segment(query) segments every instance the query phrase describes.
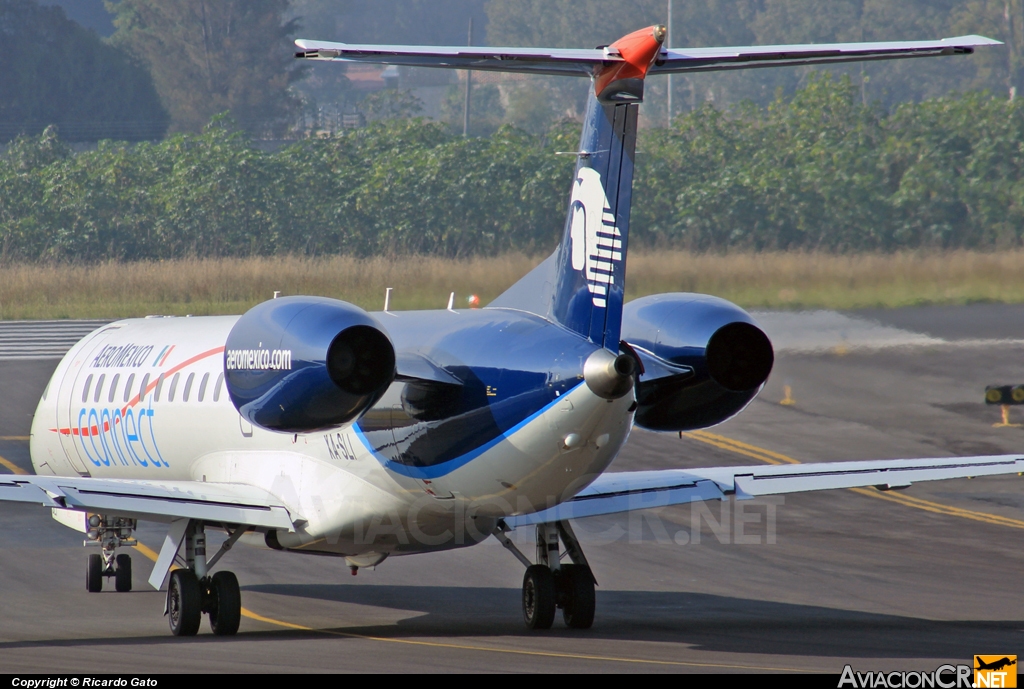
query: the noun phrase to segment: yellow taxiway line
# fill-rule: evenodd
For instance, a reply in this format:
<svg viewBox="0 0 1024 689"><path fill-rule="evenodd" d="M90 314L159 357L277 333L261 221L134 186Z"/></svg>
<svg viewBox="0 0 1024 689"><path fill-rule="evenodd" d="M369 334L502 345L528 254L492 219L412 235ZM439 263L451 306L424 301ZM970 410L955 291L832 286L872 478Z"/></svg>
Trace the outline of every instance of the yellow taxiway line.
<svg viewBox="0 0 1024 689"><path fill-rule="evenodd" d="M0 465L8 469L13 473L19 475L27 475L27 472L16 465L12 462L1 456L0 457Z"/></svg>
<svg viewBox="0 0 1024 689"><path fill-rule="evenodd" d="M959 517L985 523L1013 528L1024 529L1024 521L992 514L968 510L892 492L882 492L874 489L854 488L849 489L859 494L892 502L933 513ZM772 465L789 464L800 464L799 461L788 456L723 436L703 431L685 433L684 436L724 450L750 457Z"/></svg>
<svg viewBox="0 0 1024 689"><path fill-rule="evenodd" d="M715 669L727 669L802 673L815 671L792 668L674 661L581 654L535 651L449 643L423 641L373 636L308 627L264 616L243 607L241 611L242 616L255 621L297 631L311 632L325 635L386 643L468 651L563 659L584 660L604 662ZM140 542L134 548L154 563L157 559L159 554Z"/></svg>

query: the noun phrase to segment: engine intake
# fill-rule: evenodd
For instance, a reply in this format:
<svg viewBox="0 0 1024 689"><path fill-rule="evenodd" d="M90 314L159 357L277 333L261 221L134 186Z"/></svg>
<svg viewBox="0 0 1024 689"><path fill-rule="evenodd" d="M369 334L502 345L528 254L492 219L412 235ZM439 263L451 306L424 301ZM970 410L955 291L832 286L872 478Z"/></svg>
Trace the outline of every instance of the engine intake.
<svg viewBox="0 0 1024 689"><path fill-rule="evenodd" d="M260 428L282 432L310 432L339 427L356 420L378 401L395 377L395 351L390 339L380 324L365 311L345 302L318 297L290 297L266 302L255 307L241 317L228 336L225 352L225 377L231 400L241 415Z"/></svg>

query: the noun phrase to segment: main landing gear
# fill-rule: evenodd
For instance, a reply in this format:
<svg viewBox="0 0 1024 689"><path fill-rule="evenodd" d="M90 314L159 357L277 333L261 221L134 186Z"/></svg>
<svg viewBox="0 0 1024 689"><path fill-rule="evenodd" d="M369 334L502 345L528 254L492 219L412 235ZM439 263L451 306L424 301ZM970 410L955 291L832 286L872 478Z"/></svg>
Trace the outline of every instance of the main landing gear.
<svg viewBox="0 0 1024 689"><path fill-rule="evenodd" d="M210 576L209 571L226 551L231 548L246 529L237 527L215 556L207 563L205 527L203 523L193 521L188 524L184 534L185 554L183 567L171 572L167 592L166 612L172 633L176 636L193 636L198 633L203 613L207 613L213 633L221 637L237 634L241 617L241 595L237 577L231 572L222 570Z"/></svg>
<svg viewBox="0 0 1024 689"><path fill-rule="evenodd" d="M500 522L494 533L495 537L526 566L523 584L522 601L524 620L528 629L551 629L558 609L562 610L563 620L568 628L587 629L593 625L596 604L595 595L595 579L568 521L536 525L537 564L532 564L507 536L508 527ZM573 564L562 564L559 549L561 539Z"/></svg>
<svg viewBox="0 0 1024 689"><path fill-rule="evenodd" d="M199 521L182 519L173 521L149 582L158 590L170 572L165 610L172 633L177 636L192 636L198 633L203 613L208 615L213 633L220 636L234 635L238 630L241 617L241 594L237 578L232 572L220 571L211 575L210 570L246 531L245 527L224 527L230 535L212 559L207 562L205 524ZM132 590L132 560L128 554L114 555L117 547L138 545L131 535L137 527L136 520L107 516L91 515L86 545L99 545L103 554L91 554L87 560L86 587L89 592L101 592L104 578L114 578L117 592L126 592ZM179 565L177 569L170 571L173 564ZM184 543L184 556L180 554Z"/></svg>
<svg viewBox="0 0 1024 689"><path fill-rule="evenodd" d="M89 515L86 546L98 546L102 547L102 554L91 554L87 559L86 588L89 593L102 592L103 578L114 578L116 592L130 592L132 588L132 563L130 555L123 553L115 556L115 551L118 547L138 545L131 535L138 523L130 519Z"/></svg>

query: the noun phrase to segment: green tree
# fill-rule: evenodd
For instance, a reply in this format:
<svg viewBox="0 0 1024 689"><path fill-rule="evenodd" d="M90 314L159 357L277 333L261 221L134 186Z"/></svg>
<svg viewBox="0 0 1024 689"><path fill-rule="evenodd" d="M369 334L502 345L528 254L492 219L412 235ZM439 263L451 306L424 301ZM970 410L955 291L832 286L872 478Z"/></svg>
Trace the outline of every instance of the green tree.
<svg viewBox="0 0 1024 689"><path fill-rule="evenodd" d="M108 138L134 140L163 137L168 119L147 70L133 62L122 51L103 43L96 34L67 19L60 7L42 7L30 0L0 0L0 112L0 141L6 141L21 133L38 134L48 125L57 124L65 140L93 140Z"/></svg>
<svg viewBox="0 0 1024 689"><path fill-rule="evenodd" d="M471 111L471 127L470 134L474 136L490 136L500 128L505 118L505 109L501 101L501 93L498 86L491 84L473 84ZM465 83L450 86L441 105L442 120L450 125L455 132L462 133L464 126L465 94Z"/></svg>
<svg viewBox="0 0 1024 689"><path fill-rule="evenodd" d="M468 33L468 20L473 17L477 42L484 40L486 29L485 0L376 0L369 2L358 0L292 0L290 15L297 19L306 38L357 43L409 44L414 45L465 45Z"/></svg>
<svg viewBox="0 0 1024 689"><path fill-rule="evenodd" d="M288 87L303 74L293 57L292 36L296 27L294 22L282 19L288 8L287 0L113 0L108 5L116 13L114 42L129 49L148 63L162 100L171 114L172 131L199 131L215 114L228 111L236 121L252 132L280 129L297 105Z"/></svg>
<svg viewBox="0 0 1024 689"><path fill-rule="evenodd" d="M978 76L972 85L976 88L983 86L1001 90L1014 98L1024 90L1024 0L969 0L954 13L954 23L958 30L967 33L983 33L1006 43L1006 47L1000 50L989 50L976 57L978 65Z"/></svg>
<svg viewBox="0 0 1024 689"><path fill-rule="evenodd" d="M367 95L361 103L361 110L370 120L407 119L418 115L423 109L423 103L412 92L394 89L387 89Z"/></svg>

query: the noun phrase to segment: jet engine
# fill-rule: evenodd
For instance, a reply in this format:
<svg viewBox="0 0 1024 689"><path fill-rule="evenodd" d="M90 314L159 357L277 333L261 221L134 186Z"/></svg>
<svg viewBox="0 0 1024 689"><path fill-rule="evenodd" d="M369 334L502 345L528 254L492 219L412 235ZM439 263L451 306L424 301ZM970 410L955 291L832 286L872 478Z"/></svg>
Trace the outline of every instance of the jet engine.
<svg viewBox="0 0 1024 689"><path fill-rule="evenodd" d="M659 431L687 431L716 425L739 413L759 392L771 372L774 362L773 348L768 338L747 313L730 302L710 296L691 294L663 294L640 299L625 305L621 337L637 356L643 367L636 390L638 404L634 421L643 428Z"/></svg>
<svg viewBox="0 0 1024 689"><path fill-rule="evenodd" d="M318 297L290 297L269 301L256 306L241 317L229 334L225 350L225 380L232 401L241 415L255 425L268 430L291 433L316 431L338 427L356 420L377 402L396 376L395 348L383 327L365 311L346 302Z"/></svg>

